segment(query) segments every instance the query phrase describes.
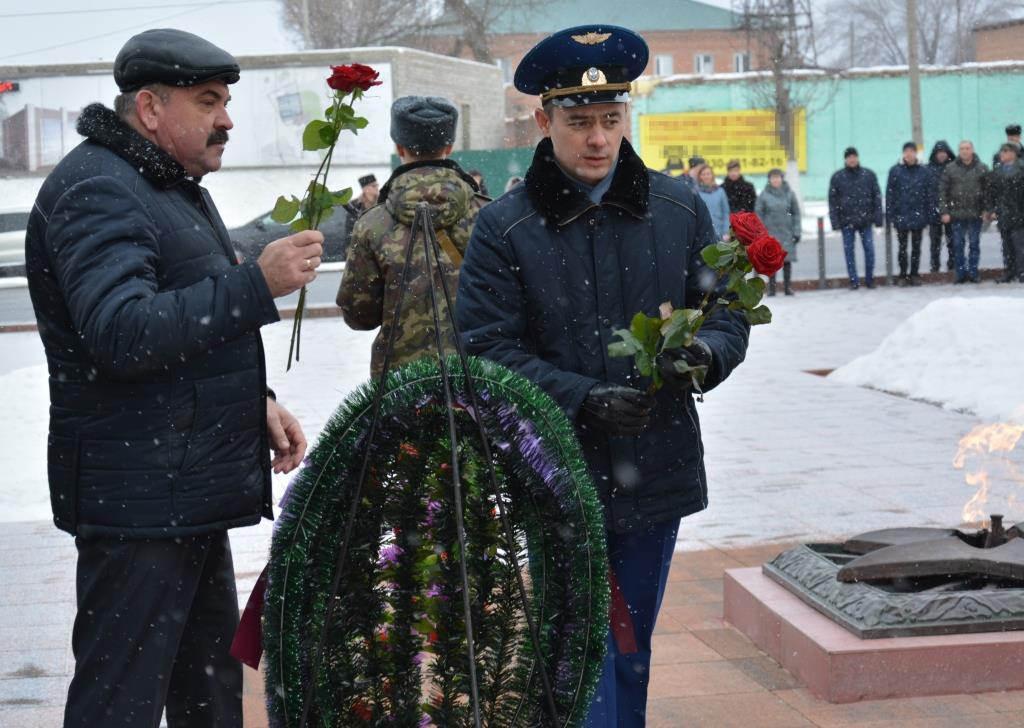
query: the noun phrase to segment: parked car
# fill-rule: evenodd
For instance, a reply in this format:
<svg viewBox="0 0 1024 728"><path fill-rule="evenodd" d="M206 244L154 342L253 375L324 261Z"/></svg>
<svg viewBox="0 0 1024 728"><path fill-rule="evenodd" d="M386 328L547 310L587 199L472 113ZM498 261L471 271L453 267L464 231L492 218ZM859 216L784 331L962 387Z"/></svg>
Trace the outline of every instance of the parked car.
<svg viewBox="0 0 1024 728"><path fill-rule="evenodd" d="M25 253L25 236L30 210L25 208L15 208L13 209L0 209L0 276L9 275L24 275Z"/></svg>
<svg viewBox="0 0 1024 728"><path fill-rule="evenodd" d="M229 229L229 234L236 251L245 259L257 258L267 244L275 240L289 235L289 225L275 222L268 212L238 227ZM333 214L321 224L320 229L324 236L324 254L322 260L326 262L343 262L345 258L345 237L347 214L341 206L334 208Z"/></svg>

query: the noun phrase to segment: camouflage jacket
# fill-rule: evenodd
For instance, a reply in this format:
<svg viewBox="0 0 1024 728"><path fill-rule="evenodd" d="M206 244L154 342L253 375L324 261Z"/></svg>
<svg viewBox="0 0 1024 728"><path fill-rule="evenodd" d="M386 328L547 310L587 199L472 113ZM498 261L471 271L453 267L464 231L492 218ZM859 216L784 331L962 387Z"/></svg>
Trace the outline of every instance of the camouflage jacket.
<svg viewBox="0 0 1024 728"><path fill-rule="evenodd" d="M404 259L417 204L424 201L430 204L435 231L446 236L463 256L478 212L488 199L476 193L469 177L452 161L409 164L398 168L383 188L377 205L364 213L356 222L347 254L345 270L337 298L347 324L358 331L381 327L372 348L371 370L374 375L380 374L391 331L393 313L401 289ZM418 240L413 250L408 290L403 301L391 366L396 367L437 352L424 249ZM435 274L435 286L446 353L454 352L454 341L439 279ZM442 261L453 302L458 286L458 270L461 260L455 261L442 249Z"/></svg>

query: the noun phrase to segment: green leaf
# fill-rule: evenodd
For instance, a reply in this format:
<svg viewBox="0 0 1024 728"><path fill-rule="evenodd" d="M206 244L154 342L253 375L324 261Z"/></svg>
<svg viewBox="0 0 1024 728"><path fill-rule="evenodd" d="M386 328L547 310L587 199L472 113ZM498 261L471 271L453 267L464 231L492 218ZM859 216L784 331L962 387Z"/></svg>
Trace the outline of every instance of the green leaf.
<svg viewBox="0 0 1024 728"><path fill-rule="evenodd" d="M661 346L661 350L676 348L686 345L692 341L692 329L688 309L676 309L671 316L661 327L660 332L664 338Z"/></svg>
<svg viewBox="0 0 1024 728"><path fill-rule="evenodd" d="M766 324L771 322L772 318L771 312L767 306L761 305L751 310L745 311L748 322L752 325Z"/></svg>
<svg viewBox="0 0 1024 728"><path fill-rule="evenodd" d="M293 196L287 199L283 196L279 196L271 213L271 218L276 222L282 224L286 224L290 222L295 218L299 211L301 204L299 200Z"/></svg>
<svg viewBox="0 0 1024 728"><path fill-rule="evenodd" d="M353 191L352 188L346 188L333 194L333 205L343 205L348 203L351 199L353 195Z"/></svg>
<svg viewBox="0 0 1024 728"><path fill-rule="evenodd" d="M303 149L307 151L313 151L329 147L331 143L322 136L322 130L326 128L333 134L331 124L321 119L316 119L309 122L304 130L302 139L303 143Z"/></svg>
<svg viewBox="0 0 1024 728"><path fill-rule="evenodd" d="M651 377L654 369L653 362L654 360L652 356L645 351L640 351L636 353L635 361L637 369L642 376Z"/></svg>
<svg viewBox="0 0 1024 728"><path fill-rule="evenodd" d="M324 148L330 147L332 145L336 142L338 134L333 125L327 124L319 128L319 133L321 140L324 144Z"/></svg>
<svg viewBox="0 0 1024 728"><path fill-rule="evenodd" d="M643 350L642 344L633 334L630 330L620 329L613 332L613 336L621 337L621 341L610 344L608 350L609 356L618 357L631 356Z"/></svg>
<svg viewBox="0 0 1024 728"><path fill-rule="evenodd" d="M289 228L291 232L295 233L307 230L309 229L309 223L305 218L300 218L295 220L290 224Z"/></svg>
<svg viewBox="0 0 1024 728"><path fill-rule="evenodd" d="M737 291L738 296L740 301L746 309L752 310L757 307L761 299L763 291L756 286L746 281L744 281L740 286Z"/></svg>
<svg viewBox="0 0 1024 728"><path fill-rule="evenodd" d="M652 356L657 353L657 347L661 334L661 321L660 317L651 317L647 316L641 312L638 312L631 321L630 330L635 338L639 341L643 350Z"/></svg>
<svg viewBox="0 0 1024 728"><path fill-rule="evenodd" d="M318 223L318 227L321 225L335 213L333 207L327 207L320 210L319 214Z"/></svg>
<svg viewBox="0 0 1024 728"><path fill-rule="evenodd" d="M718 249L717 246L707 246L701 250L701 255L706 264L712 267L717 267L720 258L722 254Z"/></svg>
<svg viewBox="0 0 1024 728"><path fill-rule="evenodd" d="M362 129L366 127L369 122L367 118L361 117L354 117L351 122L351 126L357 129Z"/></svg>

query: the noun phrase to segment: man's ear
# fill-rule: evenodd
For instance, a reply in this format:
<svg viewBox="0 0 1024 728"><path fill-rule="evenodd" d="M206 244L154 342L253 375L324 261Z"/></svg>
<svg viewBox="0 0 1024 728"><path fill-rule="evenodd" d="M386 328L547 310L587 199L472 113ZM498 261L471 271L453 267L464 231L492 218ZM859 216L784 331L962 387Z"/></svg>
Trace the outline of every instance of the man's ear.
<svg viewBox="0 0 1024 728"><path fill-rule="evenodd" d="M158 95L147 89L141 89L137 92L135 101L136 115L143 127L147 131L154 134L158 128L162 102Z"/></svg>
<svg viewBox="0 0 1024 728"><path fill-rule="evenodd" d="M538 127L545 137L549 137L551 133L551 126L552 120L544 110L542 107L535 108L534 117Z"/></svg>

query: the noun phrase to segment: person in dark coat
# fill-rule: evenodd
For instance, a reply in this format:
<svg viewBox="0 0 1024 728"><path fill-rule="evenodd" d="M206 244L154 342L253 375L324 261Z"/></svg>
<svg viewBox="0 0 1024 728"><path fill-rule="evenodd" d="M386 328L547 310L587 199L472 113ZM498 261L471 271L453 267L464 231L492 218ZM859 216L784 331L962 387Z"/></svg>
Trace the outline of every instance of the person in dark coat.
<svg viewBox="0 0 1024 728"><path fill-rule="evenodd" d="M347 216L345 222L345 238L342 245L341 254L342 259L347 258L347 252L351 243L352 235L355 223L362 214L376 205L381 187L374 174L368 174L357 179L360 186L360 195L343 206Z"/></svg>
<svg viewBox="0 0 1024 728"><path fill-rule="evenodd" d="M952 149L945 140L940 140L935 143L930 154L927 168L930 174L929 212L930 269L932 273L939 272L941 265L941 253L943 236L945 235L947 255L946 270L952 270L954 266L954 257L952 239L952 228L951 223L943 223L941 219L940 202L940 189L942 177L947 165L953 161L954 155Z"/></svg>
<svg viewBox="0 0 1024 728"><path fill-rule="evenodd" d="M891 168L888 176L885 201L887 219L897 233L898 245L899 276L897 286L921 286L919 271L923 230L928 223L930 212L931 177L929 171L919 164L917 157L917 148L915 142L908 142L903 145L902 160ZM910 260L908 265L908 237L911 244Z"/></svg>
<svg viewBox="0 0 1024 728"><path fill-rule="evenodd" d="M271 518L271 472L287 472L300 464L307 444L298 423L269 393L259 328L280 318L273 300L312 281L322 253L322 234L311 230L270 243L257 260L238 262L220 215L199 180L218 169L232 123L224 106L240 70L233 56L197 36L177 30L150 30L130 38L114 61L114 78L121 91L113 111L97 103L83 109L77 129L86 139L57 165L40 188L26 231L26 276L50 375L49 484L55 525L77 537L77 609L72 644L76 664L65 707L64 726L159 726L165 706L168 726L241 727L242 666L227 653L239 616L227 529Z"/></svg>
<svg viewBox="0 0 1024 728"><path fill-rule="evenodd" d="M952 223L955 264L956 265L954 283L961 284L967 281L979 283L978 265L980 257L980 230L986 200L985 185L988 169L977 157L972 142L965 140L959 144L957 160L947 167L943 175L940 190L940 205L943 223Z"/></svg>
<svg viewBox="0 0 1024 728"><path fill-rule="evenodd" d="M702 261L701 249L717 240L703 201L678 179L649 170L627 140L629 82L643 72L648 59L647 45L635 32L603 24L562 31L540 42L521 62L514 77L517 90L542 98L535 118L545 138L539 143L524 182L480 211L461 271L456 316L468 353L504 364L543 388L574 423L605 514L612 583L626 605L621 614L613 609L608 658L585 725L592 727L643 726L650 669L651 636L664 591L680 518L707 507L707 492L700 433L690 376L676 373L674 361L709 364L704 392L718 386L745 357L749 328L742 315L724 310L707 320L693 346L670 351L657 361L669 383L654 395L644 393L651 380L638 374L631 359L608 356L614 330L627 327L635 312L657 315L663 301L679 308L698 305L713 274ZM610 39L597 45L577 41L598 34Z"/></svg>
<svg viewBox="0 0 1024 728"><path fill-rule="evenodd" d="M854 247L857 233L860 235L865 261L865 285L869 288L875 288L873 274L875 257L872 226L881 226L883 222L882 198L876 175L872 170L860 166L858 151L853 147L848 147L844 153L844 167L831 176L829 190L829 211L832 230L841 230L851 291L859 288Z"/></svg>
<svg viewBox="0 0 1024 728"><path fill-rule="evenodd" d="M1022 131L1021 125L1016 123L1011 123L1005 127L1006 143L1016 146L1019 155L1024 154L1024 150L1021 139ZM1001 157L1003 145L993 154L992 167L994 170L1002 164Z"/></svg>
<svg viewBox="0 0 1024 728"><path fill-rule="evenodd" d="M722 185L728 199L731 212L753 212L757 196L754 185L744 179L741 173L741 165L739 159L732 159L727 166L727 176Z"/></svg>
<svg viewBox="0 0 1024 728"><path fill-rule="evenodd" d="M998 220L1004 263L1004 274L997 282L1006 283L1021 280L1024 275L1024 252L1021 248L1022 227L1024 229L1024 212L1021 208L1021 188L1024 183L1024 164L1020 159L1020 147L1007 141L1001 148L999 156L1000 163L990 174L990 189L991 203L987 206Z"/></svg>

